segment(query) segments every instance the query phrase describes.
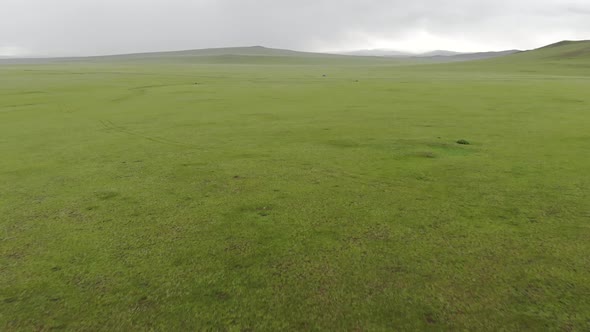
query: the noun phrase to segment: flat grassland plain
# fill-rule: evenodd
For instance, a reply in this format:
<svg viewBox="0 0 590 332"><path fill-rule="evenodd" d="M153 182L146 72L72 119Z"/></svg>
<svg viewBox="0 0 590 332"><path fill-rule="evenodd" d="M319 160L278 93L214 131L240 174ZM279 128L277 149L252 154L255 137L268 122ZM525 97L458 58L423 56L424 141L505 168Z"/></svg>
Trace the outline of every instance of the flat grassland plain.
<svg viewBox="0 0 590 332"><path fill-rule="evenodd" d="M590 331L590 47L588 43L562 43L547 48L486 61L446 64L417 64L377 58L313 57L285 54L124 58L0 66L0 330L367 330L521 330ZM458 139L467 139L472 145L455 144Z"/></svg>

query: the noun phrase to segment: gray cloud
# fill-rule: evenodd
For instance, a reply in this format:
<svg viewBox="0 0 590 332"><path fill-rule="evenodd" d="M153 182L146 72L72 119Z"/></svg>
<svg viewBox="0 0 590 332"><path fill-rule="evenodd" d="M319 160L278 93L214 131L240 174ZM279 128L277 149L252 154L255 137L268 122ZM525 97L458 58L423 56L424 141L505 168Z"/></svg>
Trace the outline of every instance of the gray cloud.
<svg viewBox="0 0 590 332"><path fill-rule="evenodd" d="M459 0L451 1L427 0L195 0L2 0L0 15L0 55L87 55L232 46L257 45L315 51L347 50L365 48L387 48L420 51L436 49L451 49L463 51L478 51L517 48L532 48L563 39L590 39L590 2L586 0Z"/></svg>

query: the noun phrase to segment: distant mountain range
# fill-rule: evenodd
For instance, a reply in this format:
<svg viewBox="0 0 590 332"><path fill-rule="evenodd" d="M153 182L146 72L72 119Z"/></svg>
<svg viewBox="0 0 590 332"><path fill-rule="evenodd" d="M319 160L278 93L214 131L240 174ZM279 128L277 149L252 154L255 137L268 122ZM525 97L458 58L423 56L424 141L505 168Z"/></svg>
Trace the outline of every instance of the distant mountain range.
<svg viewBox="0 0 590 332"><path fill-rule="evenodd" d="M445 50L438 50L421 53L413 53L387 49L374 49L370 50L361 50L339 53L341 54L353 56L373 56L399 58L408 58L421 59L447 61L466 61L471 60L491 58L508 55L520 52L520 50L512 50L488 52L464 53Z"/></svg>
<svg viewBox="0 0 590 332"><path fill-rule="evenodd" d="M0 64L27 64L96 61L175 61L213 63L255 63L266 64L275 62L282 63L289 61L296 63L308 63L320 61L327 64L336 61L345 61L357 63L361 61L374 63L378 61L388 63L392 60L397 61L426 62L433 63L466 61L506 57L512 59L530 59L534 58L565 59L586 58L590 57L590 41L563 41L551 45L528 51L510 50L495 52L463 53L443 50L439 50L418 54L383 49L377 50L364 50L335 54L314 53L268 48L260 46L225 48L131 54L87 57L49 58L24 58L0 57Z"/></svg>
<svg viewBox="0 0 590 332"><path fill-rule="evenodd" d="M393 57L419 57L442 56L449 56L453 55L462 54L460 52L456 52L443 50L438 50L422 53L415 53L400 51L389 49L369 49L365 50L360 50L344 52L338 52L338 54L350 55L357 56L370 56Z"/></svg>

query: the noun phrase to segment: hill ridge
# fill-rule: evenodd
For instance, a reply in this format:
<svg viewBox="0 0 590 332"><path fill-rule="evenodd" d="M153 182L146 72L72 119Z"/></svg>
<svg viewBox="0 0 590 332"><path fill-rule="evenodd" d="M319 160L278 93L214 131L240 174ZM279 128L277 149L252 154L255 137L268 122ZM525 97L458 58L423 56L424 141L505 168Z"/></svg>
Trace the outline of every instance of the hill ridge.
<svg viewBox="0 0 590 332"><path fill-rule="evenodd" d="M536 49L542 49L559 47L568 45L572 45L577 44L586 43L590 42L590 40L564 40L538 48Z"/></svg>

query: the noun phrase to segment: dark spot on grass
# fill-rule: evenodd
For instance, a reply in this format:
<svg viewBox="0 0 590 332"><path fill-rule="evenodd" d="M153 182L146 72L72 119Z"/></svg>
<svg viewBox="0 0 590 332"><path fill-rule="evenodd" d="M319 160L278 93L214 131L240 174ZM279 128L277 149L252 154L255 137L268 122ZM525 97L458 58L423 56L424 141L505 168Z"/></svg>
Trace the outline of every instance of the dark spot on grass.
<svg viewBox="0 0 590 332"><path fill-rule="evenodd" d="M421 152L417 154L418 157L429 158L436 158L436 155L432 152Z"/></svg>
<svg viewBox="0 0 590 332"><path fill-rule="evenodd" d="M139 298L132 309L133 311L138 312L144 312L150 310L156 306L156 304L146 296L141 296L143 297Z"/></svg>
<svg viewBox="0 0 590 332"><path fill-rule="evenodd" d="M575 326L572 323L568 322L562 326L561 330L566 332L570 332L575 330ZM590 324L590 321L589 322Z"/></svg>
<svg viewBox="0 0 590 332"><path fill-rule="evenodd" d="M233 179L240 179L242 178L238 175L233 176Z"/></svg>
<svg viewBox="0 0 590 332"><path fill-rule="evenodd" d="M51 270L51 271L56 272L61 270L62 268L60 266L54 266L56 267L52 267Z"/></svg>
<svg viewBox="0 0 590 332"><path fill-rule="evenodd" d="M432 325L437 323L437 321L433 314L432 313L428 313L425 315L425 319L427 323Z"/></svg>
<svg viewBox="0 0 590 332"><path fill-rule="evenodd" d="M99 208L98 206L89 206L85 208L87 209L85 210L90 211L95 210Z"/></svg>
<svg viewBox="0 0 590 332"><path fill-rule="evenodd" d="M274 208L270 205L249 205L245 206L242 206L237 209L240 213L244 213L254 215L265 217L270 215L273 209Z"/></svg>
<svg viewBox="0 0 590 332"><path fill-rule="evenodd" d="M555 206L550 206L544 209L544 212L546 216L551 217L555 217L559 216L562 212L562 208L554 205Z"/></svg>
<svg viewBox="0 0 590 332"><path fill-rule="evenodd" d="M373 242L376 241L385 241L389 240L391 236L391 233L390 228L384 225L373 225L368 227L366 231L364 233L364 238L368 240Z"/></svg>
<svg viewBox="0 0 590 332"><path fill-rule="evenodd" d="M459 140L455 143L462 145L470 145L470 142L464 139L461 139Z"/></svg>
<svg viewBox="0 0 590 332"><path fill-rule="evenodd" d="M20 252L12 252L5 256L11 259L20 259L24 257L24 254Z"/></svg>
<svg viewBox="0 0 590 332"><path fill-rule="evenodd" d="M243 241L237 240L238 241L233 241L227 244L227 245L224 250L227 252L230 252L234 254L244 254L249 251L250 245L247 241Z"/></svg>
<svg viewBox="0 0 590 332"><path fill-rule="evenodd" d="M421 174L420 174L415 177L417 179L415 180L424 181L431 181L431 180L428 176Z"/></svg>
<svg viewBox="0 0 590 332"><path fill-rule="evenodd" d="M297 323L298 330L303 330L307 331L311 330L311 326L310 322L306 321L301 321Z"/></svg>
<svg viewBox="0 0 590 332"><path fill-rule="evenodd" d="M119 196L119 193L115 191L99 191L101 192L97 192L96 195L100 200L108 200L116 197Z"/></svg>
<svg viewBox="0 0 590 332"><path fill-rule="evenodd" d="M261 206L256 209L258 215L264 217L269 216L271 211L272 211L272 207L268 206Z"/></svg>
<svg viewBox="0 0 590 332"><path fill-rule="evenodd" d="M215 293L214 291L214 296L217 300L222 301L226 301L230 299L231 297L229 294L223 291L216 291Z"/></svg>

